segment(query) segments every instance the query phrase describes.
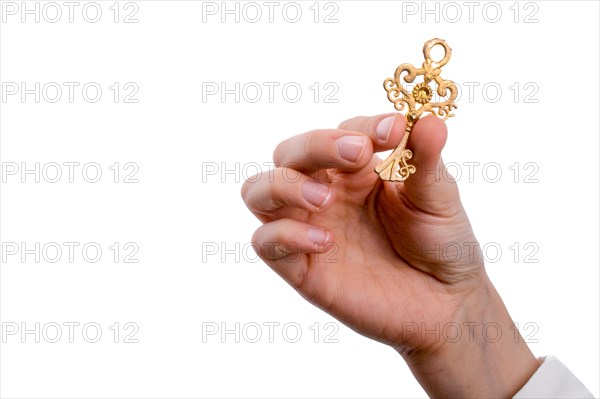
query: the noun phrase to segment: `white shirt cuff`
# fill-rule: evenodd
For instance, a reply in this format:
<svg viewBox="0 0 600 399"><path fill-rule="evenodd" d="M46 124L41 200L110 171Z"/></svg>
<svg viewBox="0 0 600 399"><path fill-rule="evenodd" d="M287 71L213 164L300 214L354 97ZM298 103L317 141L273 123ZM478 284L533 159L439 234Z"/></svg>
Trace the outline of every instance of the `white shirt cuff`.
<svg viewBox="0 0 600 399"><path fill-rule="evenodd" d="M590 392L570 371L567 367L554 356L548 356L544 358L540 358L543 362L530 379L512 399L555 398L594 398Z"/></svg>

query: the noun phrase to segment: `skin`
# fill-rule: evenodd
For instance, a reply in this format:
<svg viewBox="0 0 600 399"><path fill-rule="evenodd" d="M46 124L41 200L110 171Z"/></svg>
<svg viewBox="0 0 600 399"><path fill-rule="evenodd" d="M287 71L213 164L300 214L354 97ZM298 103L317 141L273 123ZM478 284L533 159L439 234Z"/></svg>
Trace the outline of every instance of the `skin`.
<svg viewBox="0 0 600 399"><path fill-rule="evenodd" d="M447 137L446 124L435 116L424 117L416 123L407 145L415 155L410 161L418 171L403 183L383 182L373 170L382 161L374 152L393 149L404 135L405 119L400 113L372 117L358 117L345 121L336 129L316 130L289 138L278 145L273 156L277 169L249 178L242 187L242 196L247 206L264 223L251 238L257 254L306 299L361 334L391 346L402 356L426 392L432 397L489 398L513 397L540 365L518 333L500 297L486 274L482 255L459 196L457 185L446 171L440 156ZM321 197L324 201L316 206L307 200L305 193L314 191L314 182L326 185L330 193ZM352 161L342 158L338 138L354 137ZM383 140L377 134L377 125L391 116L387 123L382 123ZM483 332L483 325L495 327Z"/></svg>

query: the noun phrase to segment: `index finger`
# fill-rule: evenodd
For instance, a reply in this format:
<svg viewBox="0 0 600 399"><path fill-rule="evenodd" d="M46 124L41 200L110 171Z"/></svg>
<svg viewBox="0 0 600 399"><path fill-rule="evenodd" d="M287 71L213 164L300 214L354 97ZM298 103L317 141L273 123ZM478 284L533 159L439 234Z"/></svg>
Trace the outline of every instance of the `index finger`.
<svg viewBox="0 0 600 399"><path fill-rule="evenodd" d="M370 117L364 116L360 116L346 120L340 124L338 128L343 130L359 132L365 134L370 137L373 144L373 150L376 152L393 149L400 141L404 133L406 122L404 115L397 113L389 113Z"/></svg>

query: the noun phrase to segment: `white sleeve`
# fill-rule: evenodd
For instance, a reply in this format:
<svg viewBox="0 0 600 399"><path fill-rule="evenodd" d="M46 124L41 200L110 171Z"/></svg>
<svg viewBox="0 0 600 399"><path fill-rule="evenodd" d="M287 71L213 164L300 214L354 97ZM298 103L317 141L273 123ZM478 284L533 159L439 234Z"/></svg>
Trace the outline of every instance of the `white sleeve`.
<svg viewBox="0 0 600 399"><path fill-rule="evenodd" d="M593 398L593 396L587 388L571 373L569 369L554 356L548 356L544 358L540 358L543 362L536 372L532 376L529 380L513 398L514 399L549 398Z"/></svg>

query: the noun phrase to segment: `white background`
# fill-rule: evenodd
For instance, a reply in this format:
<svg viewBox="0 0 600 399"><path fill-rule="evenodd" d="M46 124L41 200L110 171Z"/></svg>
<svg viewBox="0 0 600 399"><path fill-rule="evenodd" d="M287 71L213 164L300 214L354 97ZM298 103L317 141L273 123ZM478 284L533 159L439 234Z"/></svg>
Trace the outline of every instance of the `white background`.
<svg viewBox="0 0 600 399"><path fill-rule="evenodd" d="M599 7L596 1L478 2L471 15L465 2L446 3L346 1L297 3L303 15L293 24L295 5L278 2L270 23L267 4L257 2L263 18L252 24L256 7L238 3L239 23L233 13L221 23L222 2L176 1L97 2L103 13L96 24L84 20L80 1L69 23L68 7L58 1L63 17L54 24L55 9L39 1L40 22L31 14L21 21L23 4L3 1L0 34L0 79L3 85L0 121L3 180L1 190L1 327L0 396L17 398L84 397L422 397L426 395L395 351L357 334L303 300L254 255L248 244L259 223L246 209L238 193L244 178L268 168L274 146L289 136L317 128L331 128L348 117L392 112L381 83L403 62L422 63L422 43L433 37L445 38L454 51L442 75L459 83L470 82L474 92L461 94L443 157L457 175L463 201L481 245L489 244L487 270L537 357L554 353L598 396L599 389L598 160L598 91ZM52 264L53 252L26 255L24 262L12 243L30 249L56 242L63 247L62 258ZM204 95L206 87L220 87L222 81L231 90L240 82L239 103L234 96ZM82 175L83 164L98 163L103 175L97 183L88 183ZM91 81L103 88L99 102L87 102L81 88ZM81 249L87 243L96 243L103 251L99 262L85 261ZM40 102L33 95L6 94L15 87L33 89L40 82ZM281 91L288 82L303 89L297 103ZM93 344L94 330L81 331L85 324L100 326L103 335ZM33 168L40 164L40 183L33 174L22 176L22 166ZM61 100L51 104L54 93L50 81L63 87ZM63 166L60 182L49 182L54 176L53 162ZM79 162L71 184L65 162ZM221 327L233 329L240 323L239 344L234 333L222 336ZM64 242L78 243L71 263ZM64 323L78 323L71 343ZM64 82L77 82L71 103ZM62 338L52 344L55 322L62 328ZM40 323L39 344L34 333L22 335L22 327L34 330ZM203 328L217 325L218 334L203 337ZM265 82L277 82L272 103ZM269 343L267 322L279 323ZM281 330L286 325L300 328L301 338L294 344L295 329ZM263 88L261 100L252 101L256 84ZM254 344L255 323L260 325L262 338ZM137 247L137 264L124 261ZM468 162L479 162L470 177ZM94 18L94 8L87 7L87 19ZM122 21L131 13L136 24ZM115 81L121 89L115 101ZM139 88L129 101L124 96ZM115 178L115 161L121 173Z"/></svg>

